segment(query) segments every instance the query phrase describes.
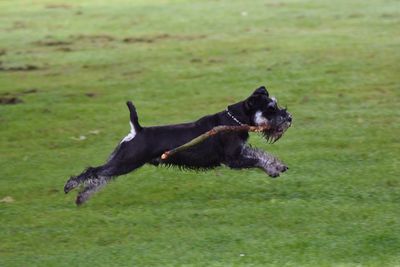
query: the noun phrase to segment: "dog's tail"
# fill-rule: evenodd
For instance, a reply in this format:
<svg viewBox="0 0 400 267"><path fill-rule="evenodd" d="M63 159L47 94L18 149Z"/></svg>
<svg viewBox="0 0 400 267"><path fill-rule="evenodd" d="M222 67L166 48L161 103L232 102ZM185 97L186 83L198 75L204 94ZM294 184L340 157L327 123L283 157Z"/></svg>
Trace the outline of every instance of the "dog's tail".
<svg viewBox="0 0 400 267"><path fill-rule="evenodd" d="M141 125L139 123L138 117L135 106L133 104L131 101L127 101L127 103L126 103L129 109L130 113L130 120L134 128L135 132L140 132L142 129Z"/></svg>

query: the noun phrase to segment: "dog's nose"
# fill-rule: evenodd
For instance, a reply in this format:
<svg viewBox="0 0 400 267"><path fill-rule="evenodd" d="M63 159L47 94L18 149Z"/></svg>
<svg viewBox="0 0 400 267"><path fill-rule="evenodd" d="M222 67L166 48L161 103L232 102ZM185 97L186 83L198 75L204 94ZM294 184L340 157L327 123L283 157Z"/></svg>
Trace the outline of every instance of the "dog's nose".
<svg viewBox="0 0 400 267"><path fill-rule="evenodd" d="M292 117L289 115L287 120L288 122L292 122Z"/></svg>

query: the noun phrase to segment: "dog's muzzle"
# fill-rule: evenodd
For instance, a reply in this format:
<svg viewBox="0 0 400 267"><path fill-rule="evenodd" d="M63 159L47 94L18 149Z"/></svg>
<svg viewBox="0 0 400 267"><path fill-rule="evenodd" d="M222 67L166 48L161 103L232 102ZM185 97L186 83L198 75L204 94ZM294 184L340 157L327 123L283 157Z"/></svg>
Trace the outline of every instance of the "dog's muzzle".
<svg viewBox="0 0 400 267"><path fill-rule="evenodd" d="M286 112L285 113L284 115L280 115L273 119L269 120L268 124L269 124L270 128L267 130L261 132L263 136L268 142L273 143L274 143L279 140L290 126L291 126L292 122L292 117L290 113Z"/></svg>

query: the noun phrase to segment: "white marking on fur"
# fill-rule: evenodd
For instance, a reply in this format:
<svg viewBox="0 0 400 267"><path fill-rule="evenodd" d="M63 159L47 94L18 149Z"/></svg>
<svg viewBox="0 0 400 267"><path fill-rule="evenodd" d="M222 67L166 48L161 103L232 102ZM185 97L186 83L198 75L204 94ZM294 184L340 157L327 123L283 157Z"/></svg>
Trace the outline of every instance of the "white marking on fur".
<svg viewBox="0 0 400 267"><path fill-rule="evenodd" d="M128 142L133 139L136 135L136 131L132 123L133 122L130 122L131 130L129 134L125 137L123 139L121 142L121 143L126 142Z"/></svg>
<svg viewBox="0 0 400 267"><path fill-rule="evenodd" d="M255 114L254 119L254 123L257 125L261 125L268 124L268 119L263 116L261 111L257 111Z"/></svg>
<svg viewBox="0 0 400 267"><path fill-rule="evenodd" d="M272 95L271 100L276 103L277 103L277 99L273 96Z"/></svg>

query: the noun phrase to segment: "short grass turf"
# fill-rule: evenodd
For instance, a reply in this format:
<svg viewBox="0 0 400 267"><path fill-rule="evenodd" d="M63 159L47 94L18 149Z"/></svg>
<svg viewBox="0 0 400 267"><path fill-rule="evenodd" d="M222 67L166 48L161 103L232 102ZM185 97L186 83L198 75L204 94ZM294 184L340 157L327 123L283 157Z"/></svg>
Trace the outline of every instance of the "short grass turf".
<svg viewBox="0 0 400 267"><path fill-rule="evenodd" d="M0 229L0 266L400 266L400 182L399 178L400 150L399 108L400 92L400 5L397 0L311 1L302 0L254 1L28 1L1 0L0 5L0 121L1 128ZM226 168L200 173L146 166L114 181L82 207L74 206L75 191L65 196L62 189L69 176L80 173L85 166L102 164L114 147L129 131L126 100L134 100L143 126L189 121L224 109L228 104L245 99L258 85L265 85L293 114L294 124L277 144L269 145L256 135L252 135L250 143L278 155L291 169L280 178L272 180L259 170L232 171Z"/></svg>

